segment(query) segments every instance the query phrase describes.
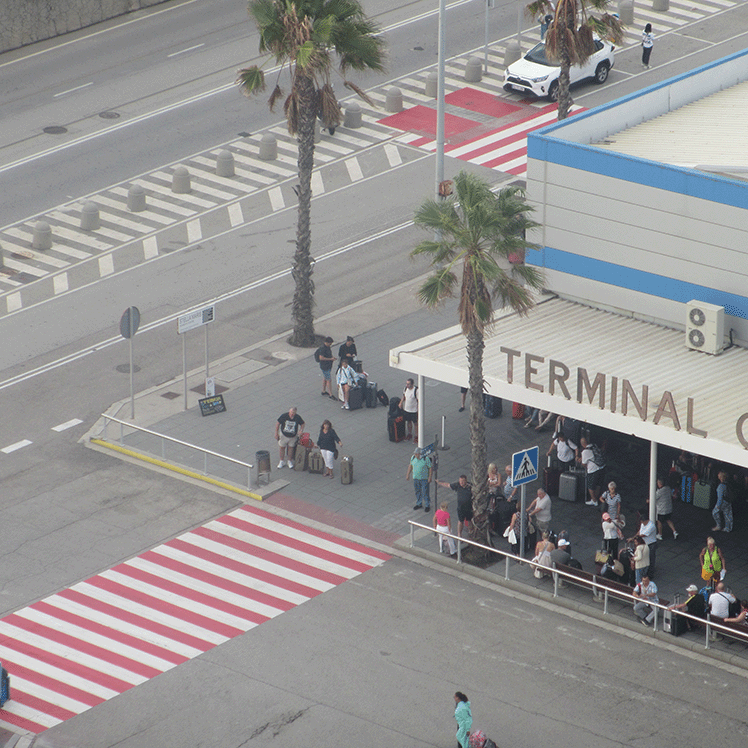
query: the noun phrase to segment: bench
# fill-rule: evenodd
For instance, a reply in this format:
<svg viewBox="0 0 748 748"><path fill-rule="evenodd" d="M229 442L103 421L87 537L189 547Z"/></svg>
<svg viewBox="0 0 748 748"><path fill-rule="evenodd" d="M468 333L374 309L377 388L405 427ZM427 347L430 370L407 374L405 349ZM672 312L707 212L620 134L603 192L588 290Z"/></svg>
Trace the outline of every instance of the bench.
<svg viewBox="0 0 748 748"><path fill-rule="evenodd" d="M716 616L710 615L709 619L710 623L715 623L725 627L728 631L722 630L712 629L713 632L720 635L729 636L744 643L748 643L748 627L742 624L726 622L725 619ZM706 625L706 619L702 624Z"/></svg>

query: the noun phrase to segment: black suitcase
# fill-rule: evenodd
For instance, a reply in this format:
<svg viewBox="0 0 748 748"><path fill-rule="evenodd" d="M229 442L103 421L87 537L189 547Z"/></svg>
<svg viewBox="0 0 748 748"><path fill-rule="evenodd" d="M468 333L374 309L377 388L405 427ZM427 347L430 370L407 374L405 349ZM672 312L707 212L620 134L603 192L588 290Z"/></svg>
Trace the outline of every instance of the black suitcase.
<svg viewBox="0 0 748 748"><path fill-rule="evenodd" d="M378 403L377 392L377 386L375 382L368 382L366 387L365 394L365 404L367 408L376 408Z"/></svg>
<svg viewBox="0 0 748 748"><path fill-rule="evenodd" d="M355 372L359 373L363 373L363 365L362 361L358 359L354 359L351 365Z"/></svg>
<svg viewBox="0 0 748 748"><path fill-rule="evenodd" d="M400 403L400 398L396 397L392 397L389 401L389 411L388 415L391 417L399 416L403 414L402 413L399 403Z"/></svg>
<svg viewBox="0 0 748 748"><path fill-rule="evenodd" d="M675 636L679 636L687 631L687 619L676 612L671 610L665 610L663 616L663 630L665 633L669 633ZM680 595L679 593L674 596L673 604L680 604Z"/></svg>
<svg viewBox="0 0 748 748"><path fill-rule="evenodd" d="M358 386L349 390L348 399L349 410L361 409L363 407L364 399L364 394L365 388Z"/></svg>
<svg viewBox="0 0 748 748"><path fill-rule="evenodd" d="M377 391L377 398L381 404L385 407L389 407L389 399L384 390L381 389Z"/></svg>
<svg viewBox="0 0 748 748"><path fill-rule="evenodd" d="M483 393L483 404L484 416L491 419L496 418L502 415L502 399L498 397Z"/></svg>
<svg viewBox="0 0 748 748"><path fill-rule="evenodd" d="M395 442L399 442L405 439L405 429L404 418L401 416L389 416L387 425L389 440Z"/></svg>

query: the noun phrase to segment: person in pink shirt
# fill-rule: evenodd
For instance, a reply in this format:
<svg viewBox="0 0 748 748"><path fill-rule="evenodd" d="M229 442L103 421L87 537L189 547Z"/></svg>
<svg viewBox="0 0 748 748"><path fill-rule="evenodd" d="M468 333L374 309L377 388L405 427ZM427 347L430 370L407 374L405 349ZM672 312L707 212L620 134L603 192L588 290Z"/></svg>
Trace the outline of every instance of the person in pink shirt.
<svg viewBox="0 0 748 748"><path fill-rule="evenodd" d="M447 510L448 508L448 502L444 501L440 505L439 509L435 513L433 523L434 528L439 534L439 547L440 553L442 553L444 540L446 539L451 556L456 554L456 547L454 539L452 537L441 535L445 532L452 533L451 517Z"/></svg>

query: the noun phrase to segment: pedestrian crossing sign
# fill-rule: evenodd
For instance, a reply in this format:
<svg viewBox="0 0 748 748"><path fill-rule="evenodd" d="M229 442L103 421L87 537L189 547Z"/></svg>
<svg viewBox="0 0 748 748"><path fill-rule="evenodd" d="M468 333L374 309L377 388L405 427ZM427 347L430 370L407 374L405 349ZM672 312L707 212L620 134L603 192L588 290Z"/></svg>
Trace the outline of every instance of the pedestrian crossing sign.
<svg viewBox="0 0 748 748"><path fill-rule="evenodd" d="M513 454L512 463L512 481L514 486L518 486L538 479L538 468L539 448L536 446Z"/></svg>

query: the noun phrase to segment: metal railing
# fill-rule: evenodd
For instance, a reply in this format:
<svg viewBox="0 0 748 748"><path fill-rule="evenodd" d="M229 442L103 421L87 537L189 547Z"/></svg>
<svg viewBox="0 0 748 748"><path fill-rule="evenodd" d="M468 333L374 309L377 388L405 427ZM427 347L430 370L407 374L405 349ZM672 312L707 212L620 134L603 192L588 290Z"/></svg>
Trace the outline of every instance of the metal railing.
<svg viewBox="0 0 748 748"><path fill-rule="evenodd" d="M119 442L122 447L126 446L124 442L124 432L126 428L157 437L161 440L161 459L167 462L166 449L166 442L179 445L194 450L203 454L203 474L208 476L208 456L229 462L247 469L247 489L251 488L251 471L254 465L190 443L119 419L113 416L102 414L104 421L103 435L105 440L109 441L107 431L110 421L120 425L120 437Z"/></svg>
<svg viewBox="0 0 748 748"><path fill-rule="evenodd" d="M510 577L510 562L514 561L542 571L552 576L554 585L553 596L558 598L558 591L564 579L577 586L590 589L595 599L603 601L603 613L608 616L610 595L619 600L635 603L645 601L633 595L611 587L606 584L607 580L603 577L593 574L591 580L553 567L549 567L499 549L422 524L412 520L407 520L410 527L410 548L414 547L416 527L455 540L457 548L457 564L462 562L461 542L505 558L504 579L508 581ZM701 626L705 626L705 649L709 649L711 639L714 630L748 644L748 627L745 633L713 621L708 613L704 619L682 611L673 611L673 616L678 615L690 620ZM671 607L660 603L647 602L654 612L652 630L657 632L660 617L664 618L664 614Z"/></svg>

